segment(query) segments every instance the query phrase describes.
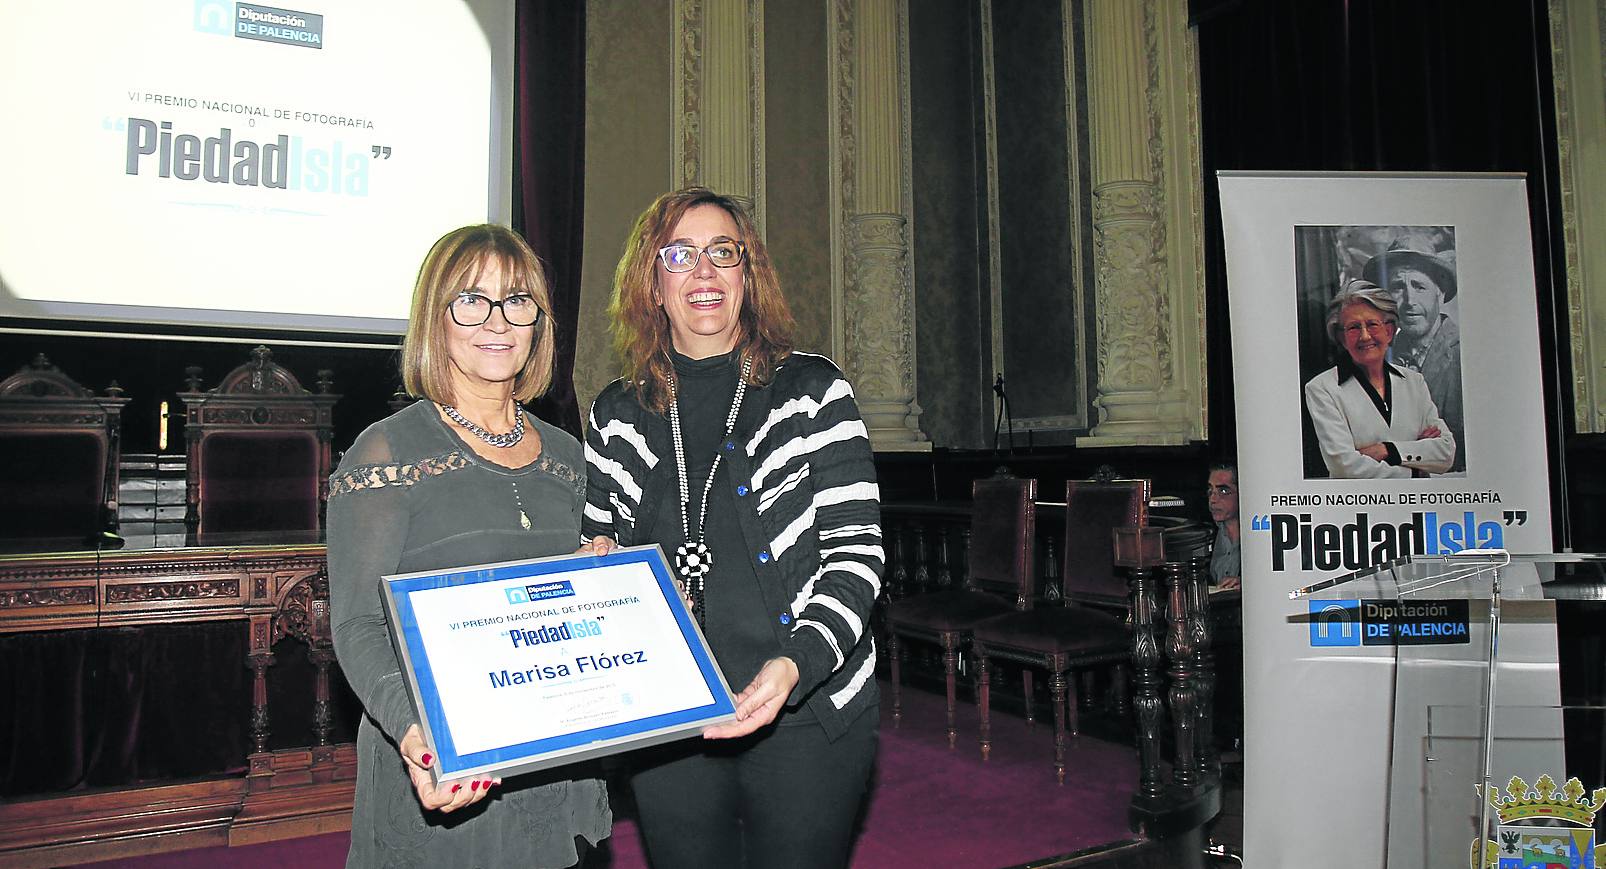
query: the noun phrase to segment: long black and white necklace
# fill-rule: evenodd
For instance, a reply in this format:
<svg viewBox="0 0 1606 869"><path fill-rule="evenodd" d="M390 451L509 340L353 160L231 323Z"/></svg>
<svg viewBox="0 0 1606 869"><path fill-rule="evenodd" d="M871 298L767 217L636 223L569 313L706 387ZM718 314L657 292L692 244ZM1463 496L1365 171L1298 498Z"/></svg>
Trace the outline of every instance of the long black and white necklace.
<svg viewBox="0 0 1606 869"><path fill-rule="evenodd" d="M675 567L687 586L687 590L700 616L704 579L711 568L712 554L705 541L707 508L713 481L723 453L717 451L705 481L698 516L696 536L692 535L688 517L688 508L690 501L686 453L683 442L675 383L671 382L670 418L677 468L680 494L679 503L684 542L675 550ZM744 357L721 443L729 442L746 389L752 359Z"/></svg>
<svg viewBox="0 0 1606 869"><path fill-rule="evenodd" d="M510 448L518 444L524 436L525 428L523 413L515 407L515 424L511 431L501 434L493 434L477 425L461 414L455 407L441 404L442 412L451 420L484 442L496 448Z"/></svg>

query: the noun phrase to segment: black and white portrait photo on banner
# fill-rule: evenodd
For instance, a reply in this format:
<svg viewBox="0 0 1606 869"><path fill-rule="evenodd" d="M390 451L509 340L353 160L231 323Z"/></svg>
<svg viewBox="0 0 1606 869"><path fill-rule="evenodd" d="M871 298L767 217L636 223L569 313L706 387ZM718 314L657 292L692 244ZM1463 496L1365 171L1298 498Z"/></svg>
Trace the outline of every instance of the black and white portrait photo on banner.
<svg viewBox="0 0 1606 869"><path fill-rule="evenodd" d="M1297 294L1304 475L1307 479L1336 478L1376 479L1464 475L1469 452L1464 415L1455 227L1449 226L1357 225L1294 226L1295 287Z"/></svg>

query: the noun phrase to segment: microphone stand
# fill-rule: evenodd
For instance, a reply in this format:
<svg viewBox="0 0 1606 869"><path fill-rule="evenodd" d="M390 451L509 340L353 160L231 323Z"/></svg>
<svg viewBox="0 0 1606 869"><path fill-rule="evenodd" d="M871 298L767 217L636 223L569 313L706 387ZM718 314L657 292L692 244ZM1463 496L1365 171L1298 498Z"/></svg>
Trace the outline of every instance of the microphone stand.
<svg viewBox="0 0 1606 869"><path fill-rule="evenodd" d="M1006 392L1004 375L1000 372L996 377L992 389L998 400L998 412L995 420L994 447L995 453L999 451L999 441L1001 432L1007 429L1009 440L1009 453L1013 456L1014 446L1013 421Z"/></svg>

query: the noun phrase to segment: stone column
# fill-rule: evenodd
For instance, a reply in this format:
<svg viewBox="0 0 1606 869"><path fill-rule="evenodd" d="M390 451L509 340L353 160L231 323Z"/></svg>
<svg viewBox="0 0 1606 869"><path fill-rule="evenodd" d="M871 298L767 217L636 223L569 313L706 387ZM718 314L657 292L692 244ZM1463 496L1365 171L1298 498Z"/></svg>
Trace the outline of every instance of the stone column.
<svg viewBox="0 0 1606 869"><path fill-rule="evenodd" d="M751 209L763 231L763 173L761 163L763 135L763 0L681 0L677 16L676 61L678 79L677 146L680 152L677 167L682 185L699 184L739 200Z"/></svg>
<svg viewBox="0 0 1606 869"><path fill-rule="evenodd" d="M1179 199L1191 201L1198 184L1197 162L1184 159L1192 148L1168 152L1167 139L1188 140L1188 130L1175 122L1161 84L1179 61L1166 55L1186 33L1157 32L1175 25L1172 8L1182 0L1086 0L1088 90L1093 206L1098 378L1095 404L1098 418L1090 436L1077 441L1087 445L1178 444L1203 435L1202 376L1202 354L1186 340L1202 335L1202 284L1193 246L1167 236L1172 230L1182 232L1184 242L1197 236L1197 215L1176 207Z"/></svg>
<svg viewBox="0 0 1606 869"><path fill-rule="evenodd" d="M762 173L758 160L763 139L762 97L763 75L762 40L762 0L705 0L706 47L704 85L705 144L704 183L713 189L741 200L759 216L762 205Z"/></svg>
<svg viewBox="0 0 1606 869"><path fill-rule="evenodd" d="M911 276L905 155L908 133L904 109L907 54L901 37L902 11L900 0L856 0L851 21L851 134L844 143L851 149L851 176L842 180L847 216L845 227L848 271L843 300L844 366L853 384L875 450L924 450L931 446L919 429L919 407L915 400L914 335L914 302Z"/></svg>
<svg viewBox="0 0 1606 869"><path fill-rule="evenodd" d="M1606 4L1597 0L1548 0L1559 161L1558 186L1560 191L1565 267L1566 301L1572 359L1575 427L1579 433L1606 433L1606 152Z"/></svg>

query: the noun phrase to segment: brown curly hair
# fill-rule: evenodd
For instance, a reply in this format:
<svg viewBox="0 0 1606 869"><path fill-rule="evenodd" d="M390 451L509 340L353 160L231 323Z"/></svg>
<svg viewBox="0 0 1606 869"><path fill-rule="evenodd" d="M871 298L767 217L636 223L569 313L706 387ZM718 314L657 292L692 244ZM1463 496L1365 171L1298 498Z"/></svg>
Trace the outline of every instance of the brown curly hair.
<svg viewBox="0 0 1606 869"><path fill-rule="evenodd" d="M656 299L658 250L668 243L682 216L699 205L716 205L733 218L746 254L743 262L744 300L739 314L735 344L740 357L753 361L749 382L757 386L770 382L778 365L791 353L794 322L764 242L746 208L736 200L703 187L690 187L659 196L636 220L616 269L609 311L616 350L623 363L622 377L644 407L660 415L669 409L673 372L670 355L672 344L669 319Z"/></svg>

